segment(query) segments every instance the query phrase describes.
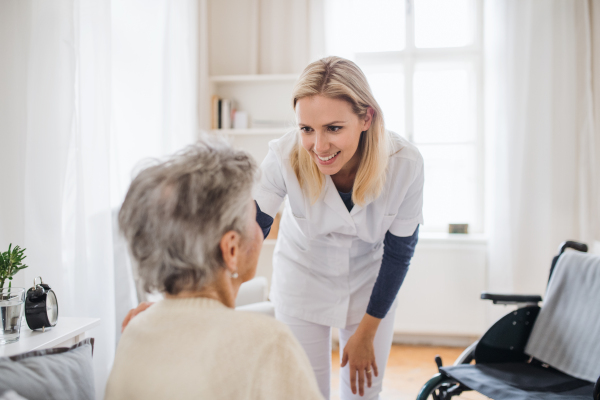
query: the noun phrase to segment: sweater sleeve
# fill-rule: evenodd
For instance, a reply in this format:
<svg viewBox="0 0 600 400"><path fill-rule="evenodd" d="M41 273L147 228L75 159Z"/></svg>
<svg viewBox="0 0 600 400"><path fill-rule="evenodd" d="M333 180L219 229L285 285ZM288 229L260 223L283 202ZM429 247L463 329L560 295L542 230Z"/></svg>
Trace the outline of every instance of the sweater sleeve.
<svg viewBox="0 0 600 400"><path fill-rule="evenodd" d="M256 201L255 201L257 212L256 217L256 221L262 229L265 240L266 238L270 232L272 224L273 224L274 220L272 217L265 213L261 211L260 207Z"/></svg>
<svg viewBox="0 0 600 400"><path fill-rule="evenodd" d="M253 395L249 398L256 399L316 400L324 400L319 390L313 370L305 352L288 327L283 327L274 337L273 341L266 347L258 367L255 372L258 376L254 381L261 384L252 387Z"/></svg>
<svg viewBox="0 0 600 400"><path fill-rule="evenodd" d="M382 261L378 276L375 283L367 309L367 313L372 316L380 319L384 318L391 307L404 280L408 270L418 239L419 225L412 235L407 237L399 237L387 231L384 241L384 249Z"/></svg>

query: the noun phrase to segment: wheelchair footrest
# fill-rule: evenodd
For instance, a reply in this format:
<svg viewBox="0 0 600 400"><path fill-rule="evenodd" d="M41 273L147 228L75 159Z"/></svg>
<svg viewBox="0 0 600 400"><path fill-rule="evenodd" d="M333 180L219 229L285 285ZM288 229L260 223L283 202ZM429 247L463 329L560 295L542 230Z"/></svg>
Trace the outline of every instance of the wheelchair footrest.
<svg viewBox="0 0 600 400"><path fill-rule="evenodd" d="M474 390L495 400L537 400L542 398L546 400L590 400L594 387L593 383L569 376L554 369L525 363L503 363L499 364L491 364L461 365L441 368L443 373Z"/></svg>

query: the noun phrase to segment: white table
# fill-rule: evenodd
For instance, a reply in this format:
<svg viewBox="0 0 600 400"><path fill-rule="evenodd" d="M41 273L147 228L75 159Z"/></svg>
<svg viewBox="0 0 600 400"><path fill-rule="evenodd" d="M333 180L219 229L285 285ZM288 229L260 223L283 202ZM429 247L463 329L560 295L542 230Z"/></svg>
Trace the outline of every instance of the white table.
<svg viewBox="0 0 600 400"><path fill-rule="evenodd" d="M69 347L77 343L86 337L86 332L100 324L100 319L96 318L80 318L60 317L55 327L41 331L32 331L27 325L24 318L21 327L20 338L17 342L5 345L0 345L0 356L10 356L38 349L57 347Z"/></svg>

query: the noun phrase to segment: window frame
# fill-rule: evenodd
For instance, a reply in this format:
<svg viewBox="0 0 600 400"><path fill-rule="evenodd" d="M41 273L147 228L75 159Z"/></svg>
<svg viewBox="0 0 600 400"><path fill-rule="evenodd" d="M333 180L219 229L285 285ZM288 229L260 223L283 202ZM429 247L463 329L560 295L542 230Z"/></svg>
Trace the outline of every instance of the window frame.
<svg viewBox="0 0 600 400"><path fill-rule="evenodd" d="M437 63L458 62L470 65L475 75L474 79L475 89L475 136L472 143L461 142L464 144L471 144L475 146L476 185L475 190L476 196L475 203L477 208L475 212L475 222L469 225L469 233L484 233L485 225L485 195L484 178L485 174L484 145L484 132L483 115L484 111L483 43L483 7L482 0L470 0L474 9L473 18L474 39L472 43L466 46L458 47L430 48L418 48L415 43L415 23L414 0L405 0L405 49L398 51L382 52L354 53L354 61L361 66L382 67L401 64L403 69L404 85L404 131L408 140L418 146L425 145L452 145L458 143L419 143L414 141L414 121L413 88L414 76L417 64L422 63ZM440 229L428 229L425 224L423 232L440 232Z"/></svg>

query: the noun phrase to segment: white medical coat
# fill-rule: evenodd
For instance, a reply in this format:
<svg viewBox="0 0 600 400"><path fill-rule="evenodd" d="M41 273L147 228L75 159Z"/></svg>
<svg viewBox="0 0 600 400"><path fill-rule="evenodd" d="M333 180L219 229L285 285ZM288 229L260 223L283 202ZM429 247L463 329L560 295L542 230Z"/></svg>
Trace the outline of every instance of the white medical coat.
<svg viewBox="0 0 600 400"><path fill-rule="evenodd" d="M314 205L302 190L290 163L290 153L298 141L298 132L294 130L269 143L269 151L261 166L262 173L260 181L254 189L254 197L263 212L274 217L287 194L286 205L282 217L273 258L273 274L270 298L279 312L311 322L340 328L360 322L366 311L372 290L380 268L383 252L383 240L388 229L394 235L404 237L412 235L418 225L423 223L422 211L424 174L422 157L416 147L397 134L391 133L393 145L388 166L385 187L379 197L363 206L356 204L349 213L330 176L326 176L326 182L318 200Z"/></svg>

